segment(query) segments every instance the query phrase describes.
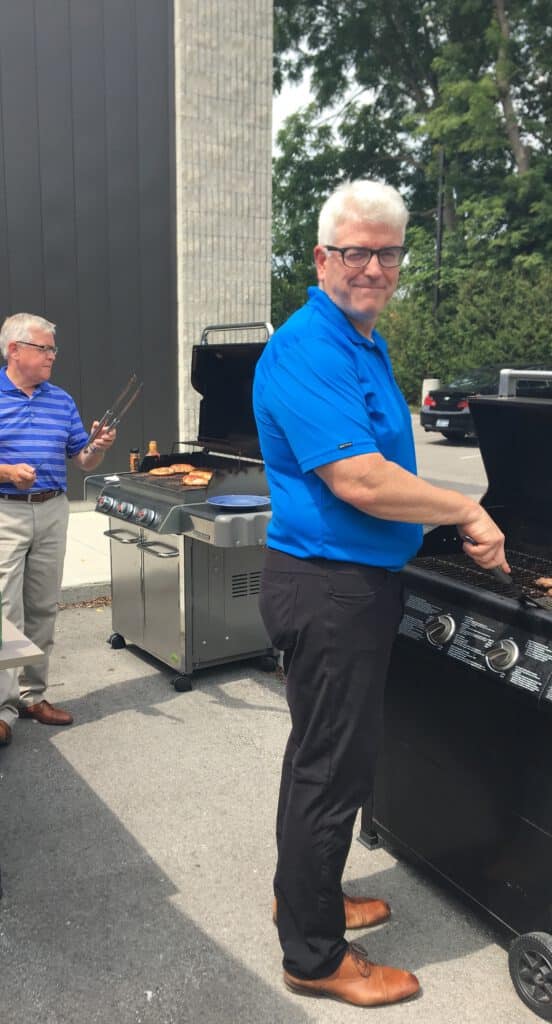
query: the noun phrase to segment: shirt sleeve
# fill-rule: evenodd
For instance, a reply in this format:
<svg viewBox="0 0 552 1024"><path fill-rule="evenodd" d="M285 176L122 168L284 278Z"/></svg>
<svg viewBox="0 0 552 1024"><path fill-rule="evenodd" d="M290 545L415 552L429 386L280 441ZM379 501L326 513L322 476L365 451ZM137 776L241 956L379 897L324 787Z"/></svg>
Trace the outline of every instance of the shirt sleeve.
<svg viewBox="0 0 552 1024"><path fill-rule="evenodd" d="M69 426L69 431L66 446L66 450L68 457L72 457L80 452L86 445L88 438L88 434L84 427L78 411L73 399L68 396L70 405L69 412L70 419Z"/></svg>
<svg viewBox="0 0 552 1024"><path fill-rule="evenodd" d="M358 454L372 453L379 450L372 427L366 396L360 382L353 354L322 338L313 346L304 346L298 351L294 351L292 360L286 361L284 353L273 371L271 391L272 398L271 409L275 423L283 431L303 473L322 465Z"/></svg>

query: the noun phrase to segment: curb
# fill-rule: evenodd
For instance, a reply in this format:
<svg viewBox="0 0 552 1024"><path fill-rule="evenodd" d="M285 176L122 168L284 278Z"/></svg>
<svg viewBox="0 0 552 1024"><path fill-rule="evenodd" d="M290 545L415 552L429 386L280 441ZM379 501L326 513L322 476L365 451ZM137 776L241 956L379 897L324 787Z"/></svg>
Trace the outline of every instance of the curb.
<svg viewBox="0 0 552 1024"><path fill-rule="evenodd" d="M111 585L110 581L96 583L84 584L62 587L59 604L69 605L78 603L82 601L89 601L98 598L111 597Z"/></svg>

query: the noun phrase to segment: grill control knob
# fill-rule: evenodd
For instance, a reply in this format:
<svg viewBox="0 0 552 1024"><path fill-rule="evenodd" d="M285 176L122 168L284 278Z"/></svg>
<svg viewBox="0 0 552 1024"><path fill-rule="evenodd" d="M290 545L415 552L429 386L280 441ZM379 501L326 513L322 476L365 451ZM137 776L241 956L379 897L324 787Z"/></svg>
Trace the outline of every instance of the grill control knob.
<svg viewBox="0 0 552 1024"><path fill-rule="evenodd" d="M485 661L489 669L497 673L502 673L507 671L514 667L518 660L520 654L519 649L516 643L513 639L507 638L492 644L485 656Z"/></svg>
<svg viewBox="0 0 552 1024"><path fill-rule="evenodd" d="M127 518L131 515L134 510L134 506L129 502L125 501L121 501L117 503L115 510L117 514L123 518Z"/></svg>
<svg viewBox="0 0 552 1024"><path fill-rule="evenodd" d="M158 517L154 510L146 508L139 508L135 514L135 521L147 526L154 524Z"/></svg>
<svg viewBox="0 0 552 1024"><path fill-rule="evenodd" d="M429 617L424 624L424 628L427 640L434 646L440 646L452 639L456 630L456 624L452 616L448 612Z"/></svg>
<svg viewBox="0 0 552 1024"><path fill-rule="evenodd" d="M97 499L96 508L99 511L103 511L107 512L111 510L115 503L115 499L107 495L102 495Z"/></svg>

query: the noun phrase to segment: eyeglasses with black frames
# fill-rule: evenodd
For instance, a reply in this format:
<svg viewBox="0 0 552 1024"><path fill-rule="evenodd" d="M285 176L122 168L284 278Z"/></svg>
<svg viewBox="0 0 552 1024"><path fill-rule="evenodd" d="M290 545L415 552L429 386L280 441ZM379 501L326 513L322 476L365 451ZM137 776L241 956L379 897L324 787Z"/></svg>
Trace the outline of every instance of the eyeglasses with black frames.
<svg viewBox="0 0 552 1024"><path fill-rule="evenodd" d="M24 341L18 341L17 344L19 345L23 345L27 347L31 347L39 351L44 354L51 355L56 358L59 350L57 346L53 345L53 346L42 344L33 343Z"/></svg>
<svg viewBox="0 0 552 1024"><path fill-rule="evenodd" d="M341 247L330 245L324 245L325 251L332 251L340 253L344 266L353 269L360 269L368 265L375 254L381 267L387 269L397 267L401 265L407 252L407 248L400 246L390 246L377 249L353 246Z"/></svg>

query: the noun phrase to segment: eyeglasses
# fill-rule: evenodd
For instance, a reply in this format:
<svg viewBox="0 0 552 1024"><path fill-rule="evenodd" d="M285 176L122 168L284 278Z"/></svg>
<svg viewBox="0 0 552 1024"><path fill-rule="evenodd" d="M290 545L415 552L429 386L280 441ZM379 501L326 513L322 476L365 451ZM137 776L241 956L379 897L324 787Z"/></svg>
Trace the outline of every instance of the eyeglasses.
<svg viewBox="0 0 552 1024"><path fill-rule="evenodd" d="M56 357L59 350L57 346L53 346L33 343L29 342L22 341L18 341L16 344L34 348L44 354L48 354Z"/></svg>
<svg viewBox="0 0 552 1024"><path fill-rule="evenodd" d="M352 269L359 269L368 265L374 255L376 255L380 266L387 269L397 267L401 265L407 252L407 248L400 246L393 246L376 249L365 247L339 247L331 245L325 245L326 251L334 251L340 253L344 265Z"/></svg>

